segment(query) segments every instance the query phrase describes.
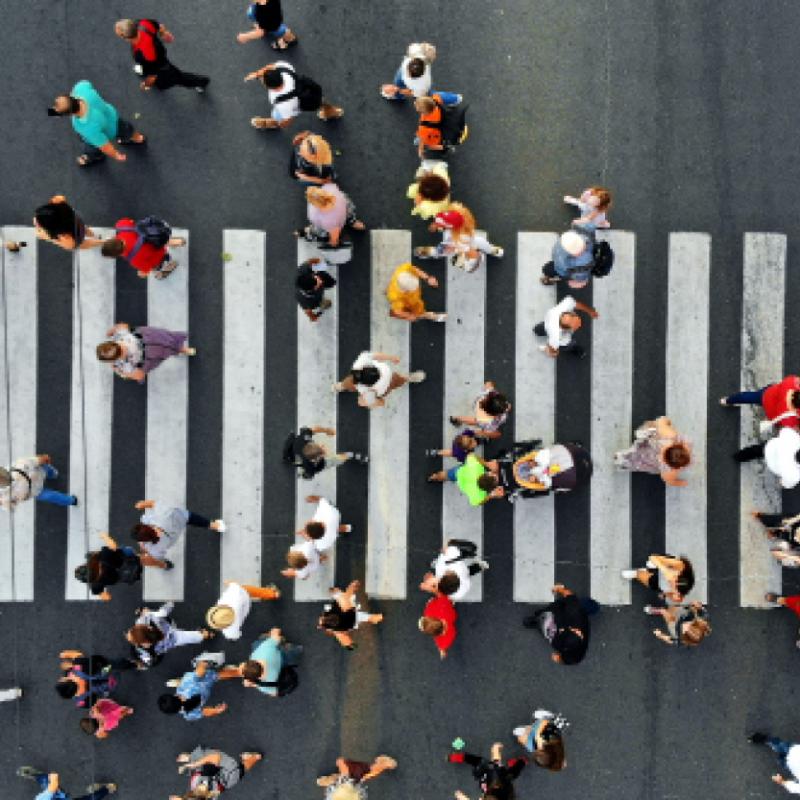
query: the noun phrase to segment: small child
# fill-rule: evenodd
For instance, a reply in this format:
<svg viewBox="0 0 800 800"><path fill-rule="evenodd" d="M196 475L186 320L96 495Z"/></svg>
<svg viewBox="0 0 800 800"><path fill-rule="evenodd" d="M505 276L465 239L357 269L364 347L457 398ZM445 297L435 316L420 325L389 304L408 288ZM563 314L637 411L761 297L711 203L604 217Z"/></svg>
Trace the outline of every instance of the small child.
<svg viewBox="0 0 800 800"><path fill-rule="evenodd" d="M469 429L464 429L461 433L457 434L452 441L450 449L428 449L425 454L429 457L451 457L456 459L459 463L463 464L469 454L475 450L478 445L478 441L473 430Z"/></svg>
<svg viewBox="0 0 800 800"><path fill-rule="evenodd" d="M89 716L80 720L80 727L83 732L89 735L93 735L99 739L107 738L108 734L117 727L123 718L134 713L134 709L130 707L121 705L110 699L106 698L97 701L91 709Z"/></svg>
<svg viewBox="0 0 800 800"><path fill-rule="evenodd" d="M592 186L583 191L579 198L567 195L563 197L564 203L578 207L581 213L580 219L575 220L575 224L583 225L588 223L597 228L609 228L610 224L606 218L606 214L612 203L611 193L603 187L597 186Z"/></svg>

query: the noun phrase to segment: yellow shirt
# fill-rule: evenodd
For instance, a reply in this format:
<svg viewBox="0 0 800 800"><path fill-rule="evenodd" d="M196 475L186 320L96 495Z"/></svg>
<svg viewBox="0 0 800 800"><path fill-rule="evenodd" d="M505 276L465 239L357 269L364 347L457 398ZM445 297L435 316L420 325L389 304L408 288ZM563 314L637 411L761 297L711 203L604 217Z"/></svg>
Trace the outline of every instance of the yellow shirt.
<svg viewBox="0 0 800 800"><path fill-rule="evenodd" d="M425 311L425 306L422 297L421 284L412 292L403 291L398 285L397 279L400 274L407 272L416 275L415 269L411 263L403 263L394 271L386 291L386 295L392 311L409 313L419 315Z"/></svg>

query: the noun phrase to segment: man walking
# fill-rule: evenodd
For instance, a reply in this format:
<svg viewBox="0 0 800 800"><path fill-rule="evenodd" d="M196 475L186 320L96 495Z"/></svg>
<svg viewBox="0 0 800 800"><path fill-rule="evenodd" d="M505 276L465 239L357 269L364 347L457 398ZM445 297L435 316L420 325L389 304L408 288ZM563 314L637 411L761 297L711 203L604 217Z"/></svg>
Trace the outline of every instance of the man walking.
<svg viewBox="0 0 800 800"><path fill-rule="evenodd" d="M346 391L359 393L358 405L370 409L384 406L386 397L394 390L403 386L407 383L422 383L426 377L425 372L420 370L405 374L393 371L389 364L397 365L400 361L399 357L377 352L363 351L353 364L350 373L340 381L333 385L333 391L338 392Z"/></svg>
<svg viewBox="0 0 800 800"><path fill-rule="evenodd" d="M120 117L115 107L103 99L88 80L81 80L75 84L70 93L57 96L52 107L47 110L50 116L67 116L71 118L72 127L85 143L84 153L76 159L80 166L87 166L98 163L108 156L123 163L128 157L116 149L114 143L142 145L146 143L146 137L130 123Z"/></svg>
<svg viewBox="0 0 800 800"><path fill-rule="evenodd" d="M224 653L204 653L194 659L195 669L185 673L181 679L168 681L168 685L176 685L175 695L163 694L158 698L158 707L165 714L180 714L186 721L195 721L202 718L220 715L227 710L227 703L221 703L214 706L207 706L213 686L217 681L239 677L239 669L234 667L224 667Z"/></svg>
<svg viewBox="0 0 800 800"><path fill-rule="evenodd" d="M332 306L332 301L324 296L326 290L336 286L336 281L330 273L325 270L315 270L314 266L322 262L320 258L310 258L298 267L295 285L295 296L299 306L305 314L312 322L316 322L324 312Z"/></svg>
<svg viewBox="0 0 800 800"><path fill-rule="evenodd" d="M554 358L558 356L560 352L569 352L583 359L586 355L585 349L574 341L573 336L582 326L582 319L578 312L584 312L594 320L599 316L594 308L574 299L571 295L567 295L558 304L547 311L543 322L538 323L533 329L534 334L541 337L547 337L547 343L538 348L550 357Z"/></svg>
<svg viewBox="0 0 800 800"><path fill-rule="evenodd" d="M115 236L104 241L101 246L101 252L104 257L125 259L131 267L137 270L138 277L146 278L153 272L156 279L163 280L179 266L178 262L170 256L169 247L186 247L186 240L182 237L171 237L172 229L165 221L153 216L149 216L137 222L132 218L120 218L115 225Z"/></svg>
<svg viewBox="0 0 800 800"><path fill-rule="evenodd" d="M77 497L44 487L45 481L58 478L58 471L50 464L50 455L43 454L19 459L8 469L0 468L0 508L11 511L20 503L32 498L59 506L77 505L78 501Z"/></svg>
<svg viewBox="0 0 800 800"><path fill-rule="evenodd" d="M594 226L589 224L584 226L574 225L559 238L553 246L552 255L552 260L543 266L541 281L545 286L564 280L568 281L571 288L582 288L587 285L591 277L591 270L594 263Z"/></svg>
<svg viewBox="0 0 800 800"><path fill-rule="evenodd" d="M130 44L135 65L133 70L143 77L140 87L144 92L154 87L162 91L177 86L194 89L202 94L210 81L208 77L180 70L168 60L164 43L174 42L174 36L164 25L153 19L121 19L115 23L115 34Z"/></svg>
<svg viewBox="0 0 800 800"><path fill-rule="evenodd" d="M788 742L761 732L756 732L747 737L752 744L765 745L771 749L776 755L780 766L792 773L793 779L788 780L778 773L772 775L773 782L781 786L791 794L800 794L800 745Z"/></svg>
<svg viewBox="0 0 800 800"><path fill-rule="evenodd" d="M318 473L328 468L335 468L350 460L365 464L370 460L366 454L351 452L336 453L330 454L325 444L318 443L314 439L315 435L322 434L333 437L336 432L334 428L323 426L305 426L300 428L298 433L291 432L284 444L283 453L283 461L297 469L298 476L309 481Z"/></svg>
<svg viewBox="0 0 800 800"><path fill-rule="evenodd" d="M34 780L41 790L34 800L100 800L117 791L117 785L111 782L99 783L93 783L86 788L86 794L73 798L60 787L59 773L47 773L29 766L24 766L17 769L18 777Z"/></svg>

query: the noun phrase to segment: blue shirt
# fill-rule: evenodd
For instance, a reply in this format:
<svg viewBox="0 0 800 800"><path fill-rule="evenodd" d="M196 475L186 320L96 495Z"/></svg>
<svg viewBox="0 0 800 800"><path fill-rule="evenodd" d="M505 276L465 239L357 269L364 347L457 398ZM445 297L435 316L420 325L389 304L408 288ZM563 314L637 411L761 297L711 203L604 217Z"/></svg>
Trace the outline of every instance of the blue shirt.
<svg viewBox="0 0 800 800"><path fill-rule="evenodd" d="M587 281L591 276L591 268L594 260L591 236L595 228L594 224L589 223L583 226L574 226L573 230L581 235L587 243L585 250L579 256L571 256L562 246L559 238L553 247L552 256L555 271L561 278L578 281Z"/></svg>
<svg viewBox="0 0 800 800"><path fill-rule="evenodd" d="M267 637L254 649L250 656L250 660L261 661L266 662L266 669L260 680L268 682L273 682L277 681L282 665L282 657L278 641L271 637ZM277 687L263 687L259 686L258 690L263 693L273 696L277 696Z"/></svg>
<svg viewBox="0 0 800 800"><path fill-rule="evenodd" d="M117 136L118 122L118 113L116 109L102 98L88 80L82 80L75 84L71 91L71 96L84 101L87 107L87 113L82 117L75 115L71 117L73 129L86 143L94 147L101 147Z"/></svg>
<svg viewBox="0 0 800 800"><path fill-rule="evenodd" d="M35 800L66 800L66 796L60 788L56 792L52 792L46 789L36 796Z"/></svg>
<svg viewBox="0 0 800 800"><path fill-rule="evenodd" d="M210 698L212 688L217 679L217 671L209 668L203 676L199 676L194 671L185 673L179 685L176 690L176 694L183 700L187 700L198 695L201 700L200 705L190 711L180 710L180 714L189 722L203 718L202 710Z"/></svg>

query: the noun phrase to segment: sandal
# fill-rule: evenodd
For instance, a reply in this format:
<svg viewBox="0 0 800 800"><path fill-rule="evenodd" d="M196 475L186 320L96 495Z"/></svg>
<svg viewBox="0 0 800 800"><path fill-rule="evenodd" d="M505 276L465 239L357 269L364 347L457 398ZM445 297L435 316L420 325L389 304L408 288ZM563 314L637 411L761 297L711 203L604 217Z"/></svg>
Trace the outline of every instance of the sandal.
<svg viewBox="0 0 800 800"><path fill-rule="evenodd" d="M76 159L79 166L86 167L94 163L94 160L90 160L90 158L85 154L83 154Z"/></svg>
<svg viewBox="0 0 800 800"><path fill-rule="evenodd" d="M116 140L118 144L139 146L143 146L147 144L147 137L142 134L142 138L139 142L132 139L121 139L119 138Z"/></svg>
<svg viewBox="0 0 800 800"><path fill-rule="evenodd" d="M156 271L154 277L158 280L163 280L175 271L178 266L178 262L174 260L170 261L158 271Z"/></svg>

